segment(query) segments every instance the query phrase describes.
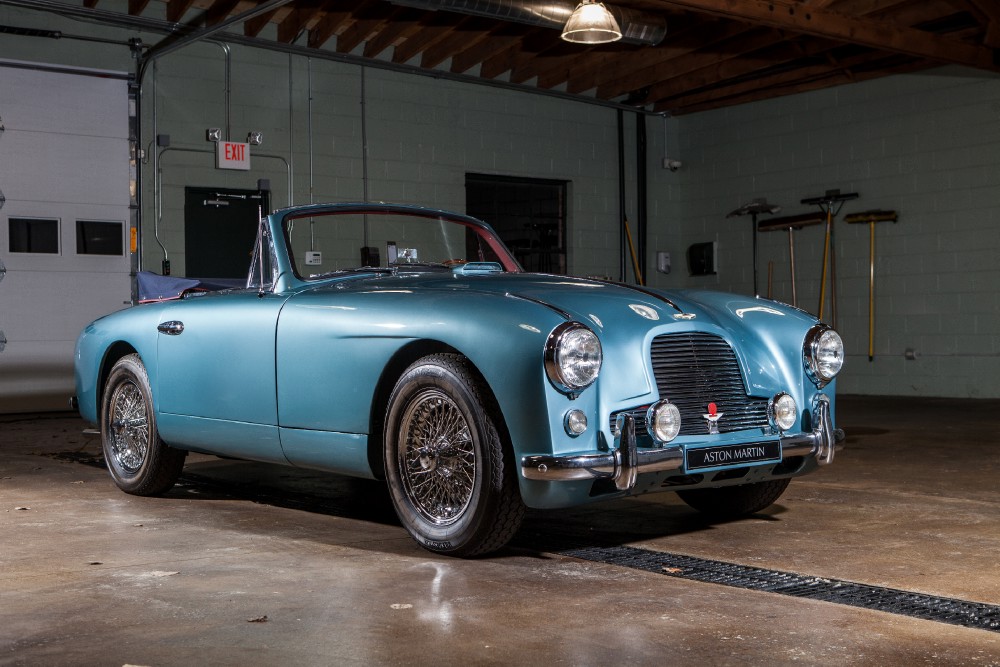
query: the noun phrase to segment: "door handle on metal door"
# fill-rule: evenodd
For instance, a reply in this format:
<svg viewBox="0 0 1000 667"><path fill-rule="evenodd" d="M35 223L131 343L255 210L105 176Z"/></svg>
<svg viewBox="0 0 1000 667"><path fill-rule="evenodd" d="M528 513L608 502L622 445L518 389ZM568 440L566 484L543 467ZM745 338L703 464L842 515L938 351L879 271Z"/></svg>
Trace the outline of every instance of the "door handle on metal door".
<svg viewBox="0 0 1000 667"><path fill-rule="evenodd" d="M159 324L157 328L159 332L169 335L180 335L184 330L183 322L177 321L168 321Z"/></svg>

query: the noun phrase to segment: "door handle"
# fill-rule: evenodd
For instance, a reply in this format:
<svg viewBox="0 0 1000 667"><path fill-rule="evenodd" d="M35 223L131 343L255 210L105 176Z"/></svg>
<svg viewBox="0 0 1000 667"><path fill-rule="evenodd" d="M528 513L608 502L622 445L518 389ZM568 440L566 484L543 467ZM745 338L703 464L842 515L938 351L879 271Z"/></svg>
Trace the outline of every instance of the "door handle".
<svg viewBox="0 0 1000 667"><path fill-rule="evenodd" d="M177 321L168 321L162 323L157 326L159 332L169 335L180 335L184 330L183 322Z"/></svg>

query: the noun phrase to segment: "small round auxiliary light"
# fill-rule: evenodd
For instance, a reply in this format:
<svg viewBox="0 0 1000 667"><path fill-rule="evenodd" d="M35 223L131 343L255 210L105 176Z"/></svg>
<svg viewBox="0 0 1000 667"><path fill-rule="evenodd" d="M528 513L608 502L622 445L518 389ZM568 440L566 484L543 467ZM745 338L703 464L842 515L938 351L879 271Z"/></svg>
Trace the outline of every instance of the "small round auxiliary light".
<svg viewBox="0 0 1000 667"><path fill-rule="evenodd" d="M681 415L678 407L666 400L661 400L651 406L647 411L647 429L652 438L659 444L665 444L676 438L679 433L681 425Z"/></svg>
<svg viewBox="0 0 1000 667"><path fill-rule="evenodd" d="M794 425L797 418L797 406L793 398L788 394L783 392L776 395L771 401L768 407L768 412L769 418L772 424L781 431L787 431Z"/></svg>
<svg viewBox="0 0 1000 667"><path fill-rule="evenodd" d="M567 412L564 419L564 426L567 434L573 437L579 436L587 430L588 424L587 418L584 412L578 409L574 409Z"/></svg>

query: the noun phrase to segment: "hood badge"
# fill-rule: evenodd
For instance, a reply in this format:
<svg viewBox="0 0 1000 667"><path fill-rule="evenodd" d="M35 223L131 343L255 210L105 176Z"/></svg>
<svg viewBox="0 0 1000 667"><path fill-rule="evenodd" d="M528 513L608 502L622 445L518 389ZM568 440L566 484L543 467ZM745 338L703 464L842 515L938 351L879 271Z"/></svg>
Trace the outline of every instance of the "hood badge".
<svg viewBox="0 0 1000 667"><path fill-rule="evenodd" d="M711 435L719 434L718 423L724 413L718 411L716 403L710 402L707 407L708 413L701 416L706 420L708 429L708 434Z"/></svg>
<svg viewBox="0 0 1000 667"><path fill-rule="evenodd" d="M654 309L648 306L639 304L629 304L629 308L637 314L646 319L653 321L659 320L659 315Z"/></svg>
<svg viewBox="0 0 1000 667"><path fill-rule="evenodd" d="M673 315L673 318L677 320L692 320L696 318L696 315L692 313L680 313Z"/></svg>

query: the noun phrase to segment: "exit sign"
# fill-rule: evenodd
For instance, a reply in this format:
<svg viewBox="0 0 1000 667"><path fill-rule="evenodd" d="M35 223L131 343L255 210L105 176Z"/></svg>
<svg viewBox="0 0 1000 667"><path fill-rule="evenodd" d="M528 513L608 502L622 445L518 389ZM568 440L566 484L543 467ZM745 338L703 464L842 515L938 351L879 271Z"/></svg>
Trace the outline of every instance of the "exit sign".
<svg viewBox="0 0 1000 667"><path fill-rule="evenodd" d="M245 143L240 143L221 141L217 143L217 168L222 169L245 170L250 170L250 159L249 144Z"/></svg>

